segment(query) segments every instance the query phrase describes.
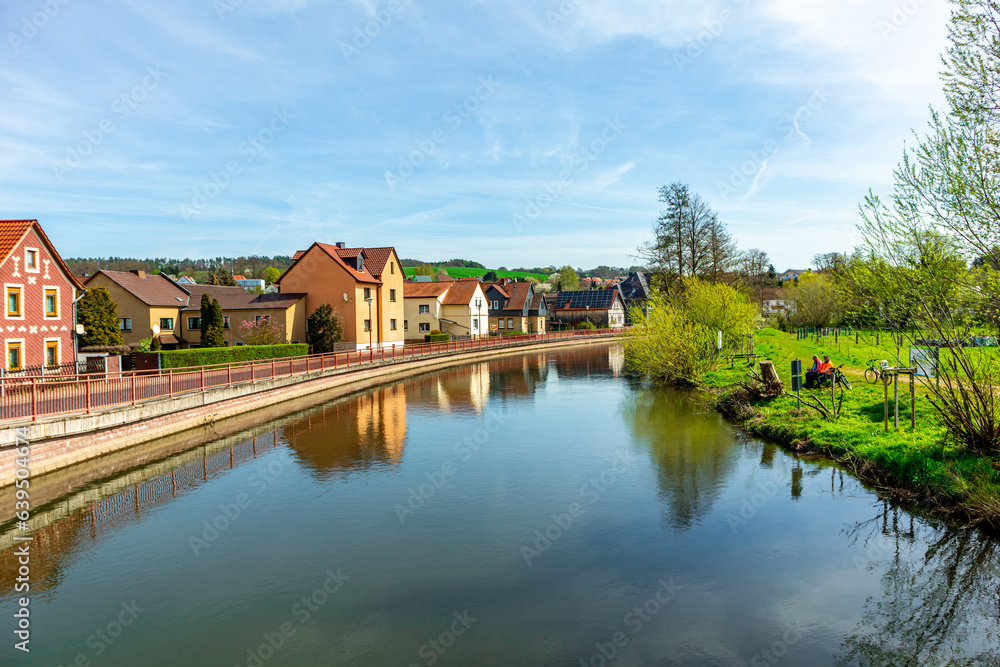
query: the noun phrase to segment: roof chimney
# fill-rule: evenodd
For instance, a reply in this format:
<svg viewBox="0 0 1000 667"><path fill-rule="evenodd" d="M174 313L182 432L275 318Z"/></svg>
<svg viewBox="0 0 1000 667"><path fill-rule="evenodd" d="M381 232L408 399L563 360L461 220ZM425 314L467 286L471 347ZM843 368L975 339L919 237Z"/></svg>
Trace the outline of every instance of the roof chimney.
<svg viewBox="0 0 1000 667"><path fill-rule="evenodd" d="M131 270L131 274L132 273L140 278L145 278L146 276L145 272L142 270Z"/></svg>
<svg viewBox="0 0 1000 667"><path fill-rule="evenodd" d="M346 247L346 243L344 242L337 242L336 245L339 249L345 249Z"/></svg>

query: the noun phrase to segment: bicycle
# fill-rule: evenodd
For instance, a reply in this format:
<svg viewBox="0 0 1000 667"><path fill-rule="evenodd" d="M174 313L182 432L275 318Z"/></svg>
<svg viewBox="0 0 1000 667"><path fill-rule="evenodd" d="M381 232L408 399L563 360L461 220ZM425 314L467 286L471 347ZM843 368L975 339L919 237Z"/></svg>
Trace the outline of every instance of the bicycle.
<svg viewBox="0 0 1000 667"><path fill-rule="evenodd" d="M818 388L830 388L833 383L841 385L851 390L852 386L846 375L842 372L843 364L841 366L834 368L830 371L821 375L817 381Z"/></svg>
<svg viewBox="0 0 1000 667"><path fill-rule="evenodd" d="M864 372L865 379L870 383L877 383L884 380L887 384L891 384L893 380L893 375L885 370L881 364L884 363L877 359L870 359L866 362L870 365Z"/></svg>

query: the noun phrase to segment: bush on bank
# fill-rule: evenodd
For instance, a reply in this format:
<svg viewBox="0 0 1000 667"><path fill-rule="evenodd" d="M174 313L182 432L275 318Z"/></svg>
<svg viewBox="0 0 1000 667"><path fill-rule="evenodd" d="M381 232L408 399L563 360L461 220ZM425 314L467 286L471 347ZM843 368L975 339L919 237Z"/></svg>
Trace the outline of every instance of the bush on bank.
<svg viewBox="0 0 1000 667"><path fill-rule="evenodd" d="M224 364L292 357L308 355L308 344L285 344L269 346L246 346L215 348L199 348L178 350L160 351L160 367L165 369Z"/></svg>

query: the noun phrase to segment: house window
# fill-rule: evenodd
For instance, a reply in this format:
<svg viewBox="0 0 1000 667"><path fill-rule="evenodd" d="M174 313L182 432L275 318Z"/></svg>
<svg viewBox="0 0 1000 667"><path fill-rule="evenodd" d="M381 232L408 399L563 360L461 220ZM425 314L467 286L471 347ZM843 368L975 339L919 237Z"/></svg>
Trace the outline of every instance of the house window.
<svg viewBox="0 0 1000 667"><path fill-rule="evenodd" d="M119 318L120 331L126 331L130 332L132 329L132 318Z"/></svg>
<svg viewBox="0 0 1000 667"><path fill-rule="evenodd" d="M390 330L394 330L393 331L397 330L397 320L395 319L390 319Z"/></svg>
<svg viewBox="0 0 1000 667"><path fill-rule="evenodd" d="M7 317L16 317L18 318L23 316L22 309L22 287L12 287L8 286L6 290L7 298Z"/></svg>
<svg viewBox="0 0 1000 667"><path fill-rule="evenodd" d="M390 273L393 274L395 273L394 268L394 262L390 262Z"/></svg>
<svg viewBox="0 0 1000 667"><path fill-rule="evenodd" d="M201 328L201 317L188 317L188 330L197 330Z"/></svg>
<svg viewBox="0 0 1000 667"><path fill-rule="evenodd" d="M392 302L396 302L396 290L394 289L390 289L390 301Z"/></svg>
<svg viewBox="0 0 1000 667"><path fill-rule="evenodd" d="M499 309L498 308L498 301L494 300L492 303L492 308L495 310Z"/></svg>
<svg viewBox="0 0 1000 667"><path fill-rule="evenodd" d="M408 321L406 320L404 320L404 325L403 327L404 331L408 331Z"/></svg>
<svg viewBox="0 0 1000 667"><path fill-rule="evenodd" d="M45 355L46 365L51 368L59 365L59 340L47 340L45 343Z"/></svg>
<svg viewBox="0 0 1000 667"><path fill-rule="evenodd" d="M429 305L420 305L419 308L419 314L429 314Z"/></svg>
<svg viewBox="0 0 1000 667"><path fill-rule="evenodd" d="M230 316L224 316L223 319L224 320L223 327L225 329L229 329L230 327Z"/></svg>
<svg viewBox="0 0 1000 667"><path fill-rule="evenodd" d="M431 329L430 328L430 324L428 323L420 323L419 326L419 331L422 333L429 333Z"/></svg>
<svg viewBox="0 0 1000 667"><path fill-rule="evenodd" d="M478 318L474 319L473 320L473 328L474 330L478 330L479 326L479 322Z"/></svg>
<svg viewBox="0 0 1000 667"><path fill-rule="evenodd" d="M39 272L38 259L38 250L33 248L27 248L25 251L25 270L32 272Z"/></svg>
<svg viewBox="0 0 1000 667"><path fill-rule="evenodd" d="M371 298L371 288L364 288L364 299L367 300Z"/></svg>
<svg viewBox="0 0 1000 667"><path fill-rule="evenodd" d="M270 316L266 314L262 315L256 315L255 318L255 323L259 325L260 323L265 322L269 322Z"/></svg>
<svg viewBox="0 0 1000 667"><path fill-rule="evenodd" d="M168 330L173 330L174 326L174 318L160 318L159 324L161 331Z"/></svg>
<svg viewBox="0 0 1000 667"><path fill-rule="evenodd" d="M502 330L503 329L505 329L505 322L504 318L499 318L498 323L498 328Z"/></svg>
<svg viewBox="0 0 1000 667"><path fill-rule="evenodd" d="M513 318L508 318L507 321L507 328L510 329L514 329L514 323Z"/></svg>
<svg viewBox="0 0 1000 667"><path fill-rule="evenodd" d="M364 322L364 331L371 331L371 320L369 319L365 319Z"/></svg>
<svg viewBox="0 0 1000 667"><path fill-rule="evenodd" d="M358 271L363 273L364 269L364 257L361 253L358 256Z"/></svg>
<svg viewBox="0 0 1000 667"><path fill-rule="evenodd" d="M13 371L21 370L23 366L22 347L22 342L18 341L7 342L7 354L8 370Z"/></svg>
<svg viewBox="0 0 1000 667"><path fill-rule="evenodd" d="M58 289L52 288L46 288L44 291L44 302L45 318L58 318Z"/></svg>

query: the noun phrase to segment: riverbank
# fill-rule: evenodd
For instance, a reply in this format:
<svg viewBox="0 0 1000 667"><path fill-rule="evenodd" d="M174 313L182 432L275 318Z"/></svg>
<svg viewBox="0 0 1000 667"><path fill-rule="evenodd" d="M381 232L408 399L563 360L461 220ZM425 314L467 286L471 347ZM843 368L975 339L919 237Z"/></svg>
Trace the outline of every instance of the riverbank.
<svg viewBox="0 0 1000 667"><path fill-rule="evenodd" d="M948 442L945 430L918 381L916 392L916 429L912 432L908 380L900 387L900 429L894 430L891 412L888 432L883 430L884 390L881 384L870 384L863 378L868 358L886 359L894 366L898 350L887 334L878 346L864 335L857 344L853 336L798 341L795 334L765 328L756 334L758 359L771 359L789 392L791 360L799 358L807 368L812 354L828 354L835 365L842 365L854 388L846 393L840 418L831 422L814 410L799 407L794 396L764 397L744 390L739 383L747 377L748 366L739 364L710 373L705 380L705 388L715 396L717 408L752 434L765 437L802 454L821 454L836 460L887 496L958 521L995 530L1000 529L1000 464L991 458L975 456ZM830 403L830 391L804 390L804 394L813 394ZM905 360L906 347L898 352ZM893 392L890 386L890 411Z"/></svg>

